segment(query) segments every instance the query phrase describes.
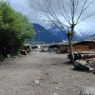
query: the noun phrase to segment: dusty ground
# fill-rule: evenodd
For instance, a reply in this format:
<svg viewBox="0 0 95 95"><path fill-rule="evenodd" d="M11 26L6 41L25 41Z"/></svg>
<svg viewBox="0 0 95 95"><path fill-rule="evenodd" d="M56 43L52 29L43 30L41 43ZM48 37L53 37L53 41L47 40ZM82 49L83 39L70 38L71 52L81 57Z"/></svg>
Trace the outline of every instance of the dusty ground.
<svg viewBox="0 0 95 95"><path fill-rule="evenodd" d="M30 55L17 58L14 60L8 61L9 64L5 64L0 66L0 95L79 95L79 91L82 85L83 86L95 86L95 75L91 73L83 72L76 71L72 70L72 66L63 63L68 60L66 58L66 53L65 55L61 54L56 54L42 53L34 52L30 54ZM5 61L4 63L6 63Z"/></svg>

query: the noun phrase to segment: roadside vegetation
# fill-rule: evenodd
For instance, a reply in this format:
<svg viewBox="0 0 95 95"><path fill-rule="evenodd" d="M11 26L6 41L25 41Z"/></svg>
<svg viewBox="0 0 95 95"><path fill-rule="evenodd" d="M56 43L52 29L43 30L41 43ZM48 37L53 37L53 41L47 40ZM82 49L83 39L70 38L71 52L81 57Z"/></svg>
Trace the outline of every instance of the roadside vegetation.
<svg viewBox="0 0 95 95"><path fill-rule="evenodd" d="M15 10L12 9L8 3L4 1L0 1L0 60L3 61L3 59L7 57L8 53L10 55L14 55L18 54L20 48L22 47L25 40L30 37L33 36L34 32L34 31L30 22L29 22L27 17L20 13L15 11Z"/></svg>

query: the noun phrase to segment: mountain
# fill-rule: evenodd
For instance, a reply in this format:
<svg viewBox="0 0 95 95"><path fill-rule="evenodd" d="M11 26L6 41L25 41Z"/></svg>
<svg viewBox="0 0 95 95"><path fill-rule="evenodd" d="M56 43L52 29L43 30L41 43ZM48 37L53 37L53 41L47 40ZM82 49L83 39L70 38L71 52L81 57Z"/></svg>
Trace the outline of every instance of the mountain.
<svg viewBox="0 0 95 95"><path fill-rule="evenodd" d="M58 38L62 40L60 41L67 40L68 40L65 29L64 31L63 31L58 28L59 27L54 26L52 27L47 31L49 31L55 35L55 36L60 37ZM75 41L79 41L84 39L85 38L76 32L75 33L73 37L74 42Z"/></svg>
<svg viewBox="0 0 95 95"><path fill-rule="evenodd" d="M66 31L62 31L55 26L54 26L49 29L47 30L49 31L55 36L59 38L61 41L62 42L64 40L68 40L67 36L65 32Z"/></svg>
<svg viewBox="0 0 95 95"><path fill-rule="evenodd" d="M37 42L51 43L57 43L61 42L61 39L54 35L49 31L42 26L38 24L35 24L34 22L33 26L35 31L36 31L36 35L33 37L32 41Z"/></svg>
<svg viewBox="0 0 95 95"><path fill-rule="evenodd" d="M65 41L69 40L68 39L66 35L66 32L65 31L61 31L58 27L54 26L50 27L52 28L47 29L40 25L35 23L33 23L34 30L36 31L36 35L31 39L30 40L29 38L30 42L35 42L35 43L39 42L44 43L57 43ZM80 35L77 33L75 33L73 39L75 41L79 41L84 40L85 37Z"/></svg>
<svg viewBox="0 0 95 95"><path fill-rule="evenodd" d="M85 40L95 40L95 34L94 34L90 36L87 36L89 37Z"/></svg>

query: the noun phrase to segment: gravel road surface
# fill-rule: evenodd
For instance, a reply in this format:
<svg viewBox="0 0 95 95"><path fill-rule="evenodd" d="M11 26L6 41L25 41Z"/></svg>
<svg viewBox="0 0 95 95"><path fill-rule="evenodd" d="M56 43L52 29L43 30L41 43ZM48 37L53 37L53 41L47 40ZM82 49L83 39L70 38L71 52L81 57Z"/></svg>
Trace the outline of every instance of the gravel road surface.
<svg viewBox="0 0 95 95"><path fill-rule="evenodd" d="M13 59L7 59L0 67L0 95L79 95L80 88L83 86L95 86L95 76L94 74L85 72L77 71L72 70L72 65L65 64L65 62L69 59L66 59L67 55L65 54L57 54L51 53L32 52L32 53L26 56L20 57ZM8 64L5 63L7 62Z"/></svg>

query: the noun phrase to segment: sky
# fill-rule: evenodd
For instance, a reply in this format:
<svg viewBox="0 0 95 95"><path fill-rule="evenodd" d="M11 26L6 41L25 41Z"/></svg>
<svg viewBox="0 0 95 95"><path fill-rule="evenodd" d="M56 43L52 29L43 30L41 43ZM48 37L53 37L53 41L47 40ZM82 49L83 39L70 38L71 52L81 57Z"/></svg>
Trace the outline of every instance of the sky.
<svg viewBox="0 0 95 95"><path fill-rule="evenodd" d="M42 23L46 21L44 21L45 17L41 14L39 13L41 12L38 12L31 8L29 4L28 0L9 0L10 5L16 10L16 11L21 12L29 18L29 20L33 23L37 23L45 25Z"/></svg>
<svg viewBox="0 0 95 95"><path fill-rule="evenodd" d="M16 11L22 12L23 14L26 15L32 23L38 23L38 24L41 24L43 26L47 28L49 28L51 26L51 23L48 20L45 15L42 12L39 8L37 8L37 6L34 4L34 1L36 1L36 0L30 0L32 2L32 7L31 8L29 2L28 2L29 0L9 0L10 5L13 7ZM81 33L81 34L88 34L89 35L95 34L94 26L95 27L95 16L91 17L90 18L82 22L82 23L79 24L75 27L75 31L77 31L80 34ZM95 9L93 6L91 9L87 10L87 13L84 14L84 17L86 14L91 12L93 13ZM52 5L54 9L56 10L55 12L58 13L55 2L53 2L53 5ZM63 20L64 23L64 20L62 19L62 15L60 15L58 14L58 17L60 17L60 20ZM68 2L67 2L68 0L64 0L66 4L66 7L68 5ZM42 3L42 8L46 7L43 5L43 3ZM39 0L37 0L38 2ZM52 1L53 1L53 0ZM54 1L55 1L55 0ZM67 8L68 9L68 8ZM46 10L45 10L46 11ZM68 10L67 11L68 11Z"/></svg>

